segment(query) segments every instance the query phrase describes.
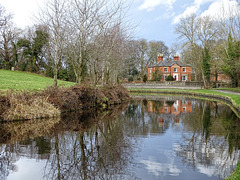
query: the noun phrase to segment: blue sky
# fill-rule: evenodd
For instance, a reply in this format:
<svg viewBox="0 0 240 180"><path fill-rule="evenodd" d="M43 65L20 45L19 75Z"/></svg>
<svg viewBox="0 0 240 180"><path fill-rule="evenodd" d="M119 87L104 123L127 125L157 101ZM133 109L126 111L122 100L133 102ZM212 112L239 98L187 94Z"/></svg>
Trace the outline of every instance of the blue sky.
<svg viewBox="0 0 240 180"><path fill-rule="evenodd" d="M237 4L237 0L134 0L131 8L129 13L131 18L134 22L139 25L136 29L136 34L138 38L144 38L148 40L152 40L163 41L169 48L173 44L177 42L177 36L174 32L175 27L178 22L180 18L190 14L191 13L195 13L200 16L205 15L216 16L222 6L226 7L230 6L234 6L238 5L239 11L240 11L239 5L240 1Z"/></svg>
<svg viewBox="0 0 240 180"><path fill-rule="evenodd" d="M128 13L128 19L136 26L134 35L136 36L136 39L144 38L150 41L152 40L161 41L165 42L166 45L170 47L173 43L177 42L177 36L174 32L174 29L180 17L183 17L191 13L196 13L200 16L204 14L207 15L216 16L217 11L218 12L221 5L224 5L224 7L231 6L238 4L239 11L240 11L239 4L240 0L133 0L131 8ZM15 15L15 22L19 27L23 27L27 25L31 25L31 17L32 13L37 11L38 5L42 5L41 4L43 0L1 0L1 4L9 11L13 12ZM132 0L128 0L126 1L131 2Z"/></svg>

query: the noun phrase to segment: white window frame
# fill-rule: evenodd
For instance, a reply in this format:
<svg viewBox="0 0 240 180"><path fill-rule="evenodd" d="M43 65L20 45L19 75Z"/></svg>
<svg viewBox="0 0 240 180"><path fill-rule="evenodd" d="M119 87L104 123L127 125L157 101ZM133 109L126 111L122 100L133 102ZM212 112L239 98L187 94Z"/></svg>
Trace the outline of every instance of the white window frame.
<svg viewBox="0 0 240 180"><path fill-rule="evenodd" d="M164 72L168 72L168 68L164 68Z"/></svg>
<svg viewBox="0 0 240 180"><path fill-rule="evenodd" d="M187 81L187 75L182 75L182 81ZM183 78L184 76L184 80Z"/></svg>
<svg viewBox="0 0 240 180"><path fill-rule="evenodd" d="M186 72L186 68L183 68L183 72Z"/></svg>
<svg viewBox="0 0 240 180"><path fill-rule="evenodd" d="M149 72L152 73L152 69L151 67Z"/></svg>
<svg viewBox="0 0 240 180"><path fill-rule="evenodd" d="M183 108L183 112L186 112L186 108L187 109L185 105Z"/></svg>
<svg viewBox="0 0 240 180"><path fill-rule="evenodd" d="M177 72L177 68L175 66L174 68L174 72Z"/></svg>
<svg viewBox="0 0 240 180"><path fill-rule="evenodd" d="M164 109L165 113L168 113L168 107L165 107Z"/></svg>

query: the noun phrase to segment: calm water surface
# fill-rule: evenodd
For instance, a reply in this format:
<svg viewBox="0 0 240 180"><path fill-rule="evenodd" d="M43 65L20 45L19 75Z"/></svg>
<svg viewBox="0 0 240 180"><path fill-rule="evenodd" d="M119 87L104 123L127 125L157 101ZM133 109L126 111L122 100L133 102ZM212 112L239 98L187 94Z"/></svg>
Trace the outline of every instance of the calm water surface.
<svg viewBox="0 0 240 180"><path fill-rule="evenodd" d="M181 97L173 97L149 96L144 98L136 98L128 104L115 107L112 111L100 113L90 112L83 114L75 113L65 114L59 119L0 124L0 179L7 180L70 179L147 179L184 180L223 179L229 175L239 161L240 129L240 120L228 106L217 102L212 102Z"/></svg>

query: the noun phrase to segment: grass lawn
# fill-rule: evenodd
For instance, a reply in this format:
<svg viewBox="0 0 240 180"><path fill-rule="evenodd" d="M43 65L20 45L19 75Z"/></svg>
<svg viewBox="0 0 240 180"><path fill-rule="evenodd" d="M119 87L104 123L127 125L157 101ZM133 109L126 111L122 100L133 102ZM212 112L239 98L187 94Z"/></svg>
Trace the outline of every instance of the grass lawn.
<svg viewBox="0 0 240 180"><path fill-rule="evenodd" d="M25 72L15 71L4 70L0 70L0 91L6 91L10 89L15 90L20 90L33 91L37 91L45 89L45 88L53 85L53 79L39 75ZM63 85L64 86L69 87L75 84L76 83L71 82L61 81L59 79L58 84L59 86Z"/></svg>

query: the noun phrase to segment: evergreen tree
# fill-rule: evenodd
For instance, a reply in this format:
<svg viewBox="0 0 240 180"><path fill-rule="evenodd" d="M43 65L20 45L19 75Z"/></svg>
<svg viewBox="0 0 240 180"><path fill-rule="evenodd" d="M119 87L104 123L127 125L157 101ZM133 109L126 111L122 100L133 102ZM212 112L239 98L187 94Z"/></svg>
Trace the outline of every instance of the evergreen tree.
<svg viewBox="0 0 240 180"><path fill-rule="evenodd" d="M239 80L238 73L240 73L240 42L238 41L234 41L234 40L231 35L232 34L229 34L228 41L228 46L226 50L226 57L223 61L224 63L222 67L222 69L226 74L227 75L231 78L232 82L232 86L234 87L238 87L238 82Z"/></svg>
<svg viewBox="0 0 240 180"><path fill-rule="evenodd" d="M211 57L209 51L210 50L206 47L205 46L204 51L203 60L202 65L205 82L204 85L205 83L205 88L209 88L210 82L210 78L211 74L210 69L210 63Z"/></svg>

